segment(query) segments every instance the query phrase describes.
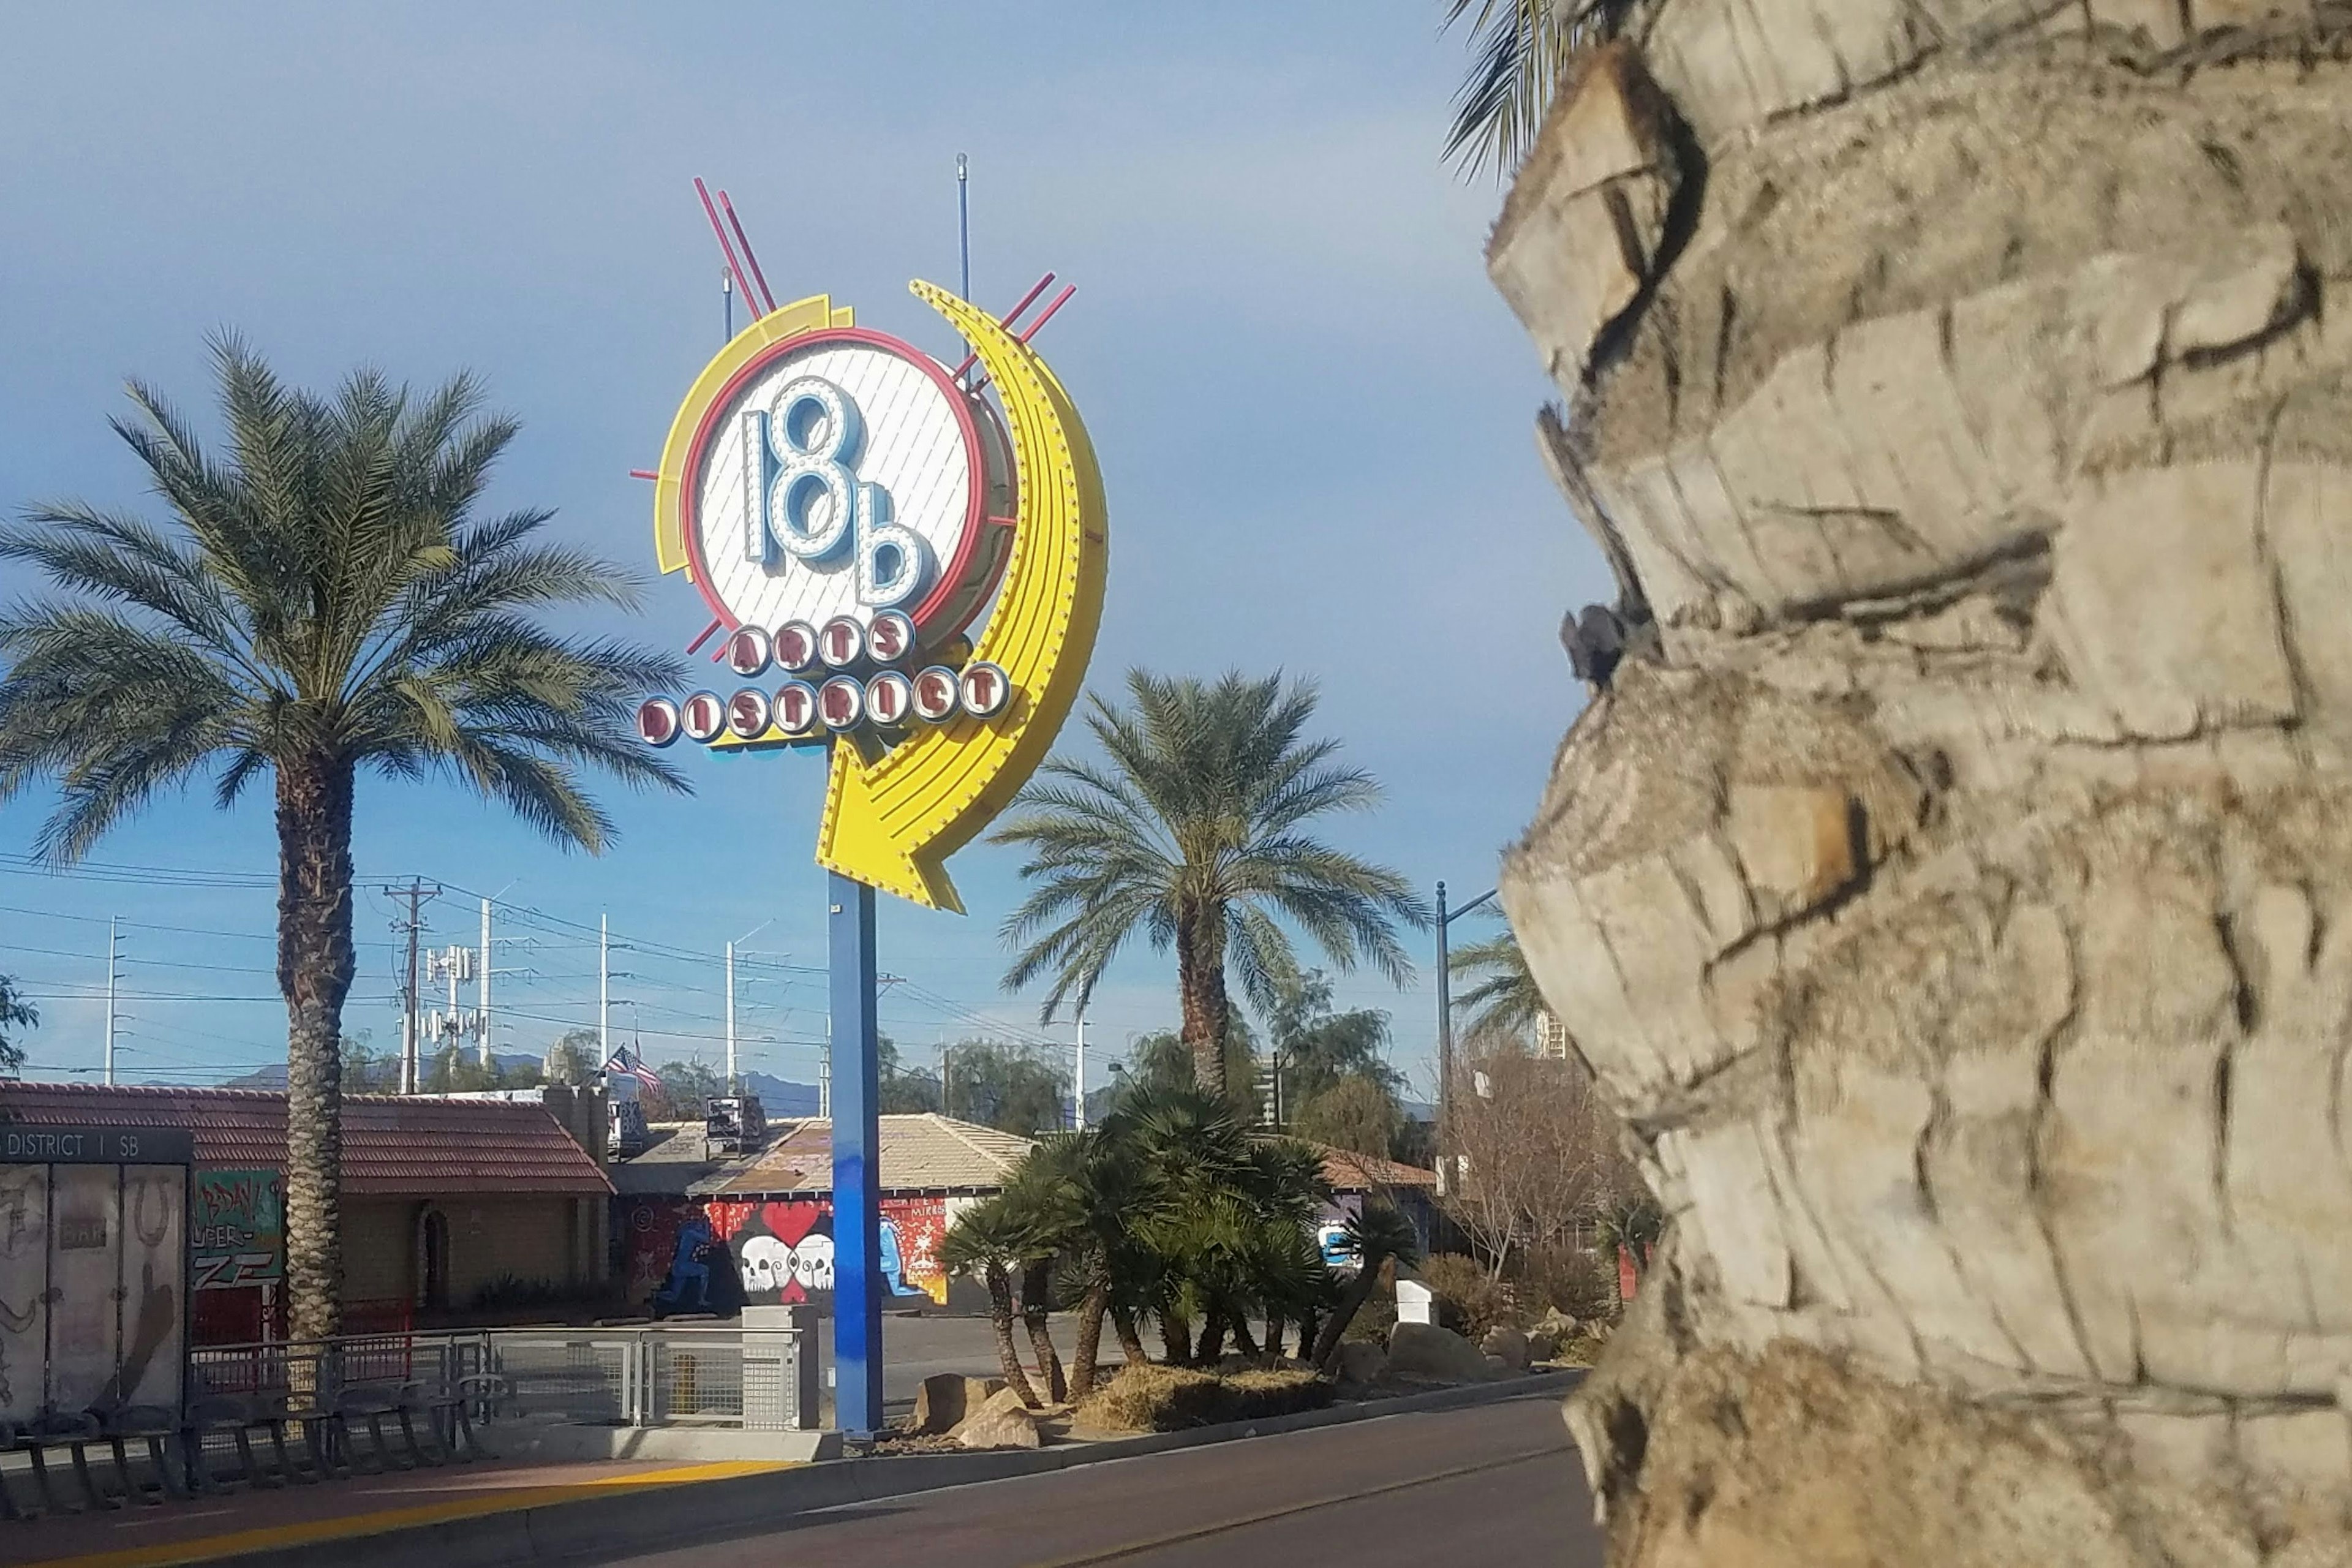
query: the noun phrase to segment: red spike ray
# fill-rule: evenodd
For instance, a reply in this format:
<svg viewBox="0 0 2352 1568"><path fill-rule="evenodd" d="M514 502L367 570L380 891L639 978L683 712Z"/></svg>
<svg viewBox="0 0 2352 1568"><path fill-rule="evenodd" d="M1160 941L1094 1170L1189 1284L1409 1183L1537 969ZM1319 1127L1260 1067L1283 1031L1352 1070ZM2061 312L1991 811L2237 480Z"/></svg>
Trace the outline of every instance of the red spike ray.
<svg viewBox="0 0 2352 1568"><path fill-rule="evenodd" d="M706 212L707 217L720 246L730 273L742 294L748 308L755 304L759 298L752 290L703 180L698 176L693 183Z"/></svg>
<svg viewBox="0 0 2352 1568"><path fill-rule="evenodd" d="M1055 281L1055 274L1048 270L1012 310L1000 319L999 324L1009 330L1013 322ZM977 361L978 355L974 353L968 354L952 374L952 379L961 379Z"/></svg>
<svg viewBox="0 0 2352 1568"><path fill-rule="evenodd" d="M1075 293L1075 285L1066 287L1037 318L1025 329L1017 334L1017 341L1024 344L1050 320ZM968 388L969 393L975 395L989 384L989 377L983 374Z"/></svg>
<svg viewBox="0 0 2352 1568"><path fill-rule="evenodd" d="M766 312L772 312L777 307L746 234L733 207L728 193L722 187L718 193L718 200L732 230L736 240L760 289L760 299Z"/></svg>

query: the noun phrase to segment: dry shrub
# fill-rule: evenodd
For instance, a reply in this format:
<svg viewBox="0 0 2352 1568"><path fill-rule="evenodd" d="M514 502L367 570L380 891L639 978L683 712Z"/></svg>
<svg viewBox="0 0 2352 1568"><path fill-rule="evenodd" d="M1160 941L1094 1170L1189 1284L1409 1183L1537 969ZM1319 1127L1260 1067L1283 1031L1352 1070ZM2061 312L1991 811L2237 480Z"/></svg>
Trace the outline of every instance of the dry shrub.
<svg viewBox="0 0 2352 1568"><path fill-rule="evenodd" d="M1441 1323L1475 1342L1491 1328L1500 1325L1521 1326L1511 1287L1492 1279L1486 1268L1472 1258L1457 1254L1435 1254L1425 1260L1419 1271L1422 1281L1439 1296Z"/></svg>
<svg viewBox="0 0 2352 1568"><path fill-rule="evenodd" d="M1083 1425L1104 1430L1161 1432L1237 1420L1259 1419L1327 1406L1331 1399L1331 1385L1305 1370L1258 1370L1221 1375L1202 1370L1156 1365L1126 1367L1089 1398L1077 1413Z"/></svg>
<svg viewBox="0 0 2352 1568"><path fill-rule="evenodd" d="M1619 1312L1615 1261L1606 1250L1565 1247L1523 1255L1520 1267L1522 1280L1520 1298L1538 1315L1546 1306L1583 1321L1614 1318Z"/></svg>

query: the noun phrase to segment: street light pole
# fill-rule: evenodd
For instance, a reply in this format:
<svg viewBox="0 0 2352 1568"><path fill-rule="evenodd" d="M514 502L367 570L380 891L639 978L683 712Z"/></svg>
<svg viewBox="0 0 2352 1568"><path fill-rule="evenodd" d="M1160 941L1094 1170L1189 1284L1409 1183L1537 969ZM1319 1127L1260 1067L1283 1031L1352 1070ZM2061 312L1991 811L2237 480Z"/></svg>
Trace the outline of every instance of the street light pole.
<svg viewBox="0 0 2352 1568"><path fill-rule="evenodd" d="M1451 1017L1449 927L1452 921L1481 907L1496 897L1496 889L1491 889L1449 913L1445 882L1436 882L1436 918L1435 921L1439 1091L1438 1114L1438 1145L1441 1166L1450 1151L1450 1103L1454 1072L1454 1034Z"/></svg>

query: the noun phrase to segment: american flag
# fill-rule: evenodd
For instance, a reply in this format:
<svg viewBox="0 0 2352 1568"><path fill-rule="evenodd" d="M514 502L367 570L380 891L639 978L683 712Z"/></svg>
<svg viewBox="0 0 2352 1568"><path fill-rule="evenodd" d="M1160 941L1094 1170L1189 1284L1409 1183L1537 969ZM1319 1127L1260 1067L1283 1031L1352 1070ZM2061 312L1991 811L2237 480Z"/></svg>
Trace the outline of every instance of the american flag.
<svg viewBox="0 0 2352 1568"><path fill-rule="evenodd" d="M607 1074L620 1074L635 1078L648 1089L660 1089L661 1081L657 1074L643 1063L641 1058L633 1060L628 1051L622 1049L614 1052L604 1064L602 1070Z"/></svg>

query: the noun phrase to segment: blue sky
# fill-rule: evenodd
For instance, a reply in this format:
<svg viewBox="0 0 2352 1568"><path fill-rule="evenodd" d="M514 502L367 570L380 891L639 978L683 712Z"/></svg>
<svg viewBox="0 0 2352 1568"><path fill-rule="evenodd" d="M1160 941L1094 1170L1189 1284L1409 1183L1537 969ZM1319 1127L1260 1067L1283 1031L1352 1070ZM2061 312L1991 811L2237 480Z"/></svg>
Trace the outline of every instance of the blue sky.
<svg viewBox="0 0 2352 1568"><path fill-rule="evenodd" d="M132 374L201 409L206 333L234 327L296 379L322 383L363 362L420 384L470 367L524 423L494 499L560 509L556 526L649 579L635 637L678 647L708 618L684 578L653 579L646 468L686 386L721 340L720 261L691 192L696 174L730 190L779 298L828 290L868 323L948 349L907 279L955 280L954 154L971 154L974 296L1003 309L1049 267L1079 292L1038 341L1089 421L1113 506L1111 584L1092 685L1108 690L1130 664L1191 673L1280 668L1320 682L1323 723L1389 790L1380 812L1330 825L1333 839L1461 896L1490 887L1498 852L1531 814L1555 743L1582 700L1553 635L1562 608L1605 595L1605 570L1540 472L1529 426L1549 388L1533 351L1484 279L1479 249L1500 197L1490 180L1464 183L1438 156L1465 52L1432 0L1275 6L521 5L44 6L14 17L0 129L0 508L62 495L153 508L105 423ZM823 781L814 759L690 756L692 799L612 795L624 839L602 859L562 853L450 787L362 783L355 855L363 878L442 881L426 942L473 942L483 893L509 899L499 1047L526 1050L596 1015L593 927L607 912L617 940L614 1032L638 1027L653 1058L719 1052L721 944L754 928L765 967L738 995L748 1066L811 1080L823 1029L823 881L809 855ZM0 808L0 962L42 1000L34 1062L85 1069L100 1057L107 916L125 919L123 1073L186 1080L283 1058L283 1012L269 1001L274 851L266 790L226 816L199 789L115 835L81 877L31 874L20 860L49 801L37 791ZM970 919L883 902L884 1026L917 1057L991 1020L1035 1035L1034 1004L1001 994L998 921L1020 894L1012 852L977 844L952 862ZM1111 973L1092 1014L1090 1077L1135 1034L1174 1023L1171 963L1139 950ZM390 903L370 893L358 914L362 962L346 1025L392 1042ZM1424 1078L1434 1032L1426 958L1412 989L1351 976L1340 998L1395 1013L1397 1064Z"/></svg>

